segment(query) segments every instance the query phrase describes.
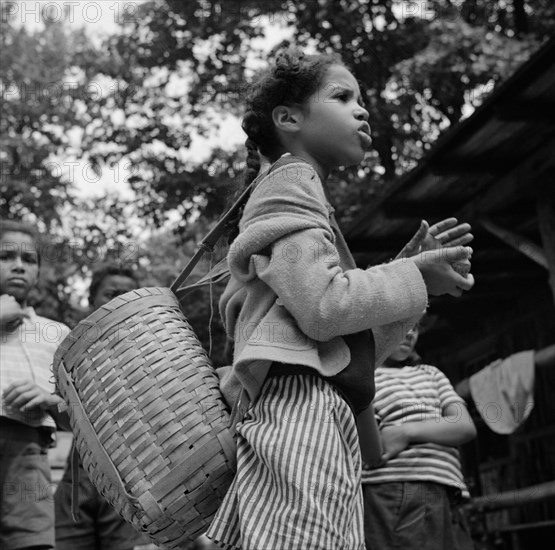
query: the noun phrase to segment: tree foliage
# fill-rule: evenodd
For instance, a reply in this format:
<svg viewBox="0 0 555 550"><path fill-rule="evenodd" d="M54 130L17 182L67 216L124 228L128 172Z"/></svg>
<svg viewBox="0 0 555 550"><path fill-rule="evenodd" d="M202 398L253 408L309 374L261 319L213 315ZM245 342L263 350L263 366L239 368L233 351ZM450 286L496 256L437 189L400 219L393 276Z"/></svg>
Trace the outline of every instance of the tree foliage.
<svg viewBox="0 0 555 550"><path fill-rule="evenodd" d="M0 105L0 129L2 140L0 152L1 174L0 186L1 190L0 211L2 216L22 216L30 214L36 216L48 226L58 217L58 208L71 199L70 191L62 179L60 171L49 165L52 155L69 147L68 132L77 122L73 106L73 97L84 92L82 88L76 89L66 85L67 72L71 62L70 42L77 45L83 40L83 34L75 33L69 39L69 33L61 23L47 24L42 32L32 33L23 26L15 27L13 19L6 16L1 19L0 44L3 58L0 64L0 80L2 92L2 101Z"/></svg>
<svg viewBox="0 0 555 550"><path fill-rule="evenodd" d="M476 0L413 2L398 2L390 0L284 1L219 1L201 0L186 2L168 0L142 3L134 17L124 21L122 33L112 37L104 46L107 55L99 57L95 70L115 80L114 90L93 107L102 121L102 134L91 135L91 148L100 141L118 143L118 147L97 156L100 163L128 154L136 169L132 185L143 200L139 206L156 223L162 223L165 211L180 207L183 221L196 209L209 216L223 209L221 190L228 188L236 178L235 162L242 159L241 153L213 157L210 162L228 158L233 173L230 179L225 170L216 178L196 169L188 161L180 160L180 153L190 145L192 133L207 134L227 111L240 117L243 86L256 68L265 64L264 54L255 44L272 29L290 29L294 42L304 48L339 52L354 72L364 90L370 115L374 150L363 166L363 172L342 171L340 178L349 184L339 188L340 217L348 221L356 212L354 197L366 200L394 178L411 168L444 129L462 118L465 106L476 105L502 80L530 55L553 29L555 8L544 0L483 2ZM114 112L122 113L114 124ZM191 197L201 201L190 203Z"/></svg>

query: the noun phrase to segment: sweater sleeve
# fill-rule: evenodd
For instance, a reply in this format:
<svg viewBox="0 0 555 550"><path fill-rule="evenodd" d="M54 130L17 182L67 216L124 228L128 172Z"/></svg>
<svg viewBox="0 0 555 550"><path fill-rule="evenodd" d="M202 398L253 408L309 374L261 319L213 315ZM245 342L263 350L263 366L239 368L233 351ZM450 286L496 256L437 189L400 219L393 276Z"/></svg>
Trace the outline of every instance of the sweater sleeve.
<svg viewBox="0 0 555 550"><path fill-rule="evenodd" d="M295 319L301 330L311 338L318 341L328 341L335 337L385 325L420 315L424 312L427 301L427 291L419 270L411 259L405 259L366 269L357 268L344 270L339 266L339 256L333 242L329 239L330 232L317 228L312 228L288 235L273 244L270 256L256 254L252 258L258 277L272 288L278 297L278 303L284 306Z"/></svg>

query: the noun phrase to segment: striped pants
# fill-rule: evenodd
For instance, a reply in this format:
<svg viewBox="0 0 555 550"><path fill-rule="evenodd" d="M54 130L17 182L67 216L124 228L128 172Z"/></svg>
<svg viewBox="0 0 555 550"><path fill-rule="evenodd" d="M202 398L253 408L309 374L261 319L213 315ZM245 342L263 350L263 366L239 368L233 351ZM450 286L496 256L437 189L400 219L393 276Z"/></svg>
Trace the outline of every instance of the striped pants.
<svg viewBox="0 0 555 550"><path fill-rule="evenodd" d="M303 374L270 378L265 382L260 396L237 426L237 474L207 533L208 537L225 549L258 550L364 550L363 502L361 484L361 460L354 416L347 404L330 384L318 376Z"/></svg>

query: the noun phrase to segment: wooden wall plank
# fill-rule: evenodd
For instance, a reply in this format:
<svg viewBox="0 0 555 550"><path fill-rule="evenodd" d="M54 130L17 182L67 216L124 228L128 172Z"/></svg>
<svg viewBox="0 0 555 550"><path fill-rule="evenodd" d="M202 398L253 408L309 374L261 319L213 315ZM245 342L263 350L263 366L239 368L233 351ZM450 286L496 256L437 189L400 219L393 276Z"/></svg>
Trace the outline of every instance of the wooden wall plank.
<svg viewBox="0 0 555 550"><path fill-rule="evenodd" d="M546 175L542 182L538 185L537 194L538 198L537 203L538 223L542 239L544 253L547 261L549 273L549 283L555 304L555 170L551 170Z"/></svg>

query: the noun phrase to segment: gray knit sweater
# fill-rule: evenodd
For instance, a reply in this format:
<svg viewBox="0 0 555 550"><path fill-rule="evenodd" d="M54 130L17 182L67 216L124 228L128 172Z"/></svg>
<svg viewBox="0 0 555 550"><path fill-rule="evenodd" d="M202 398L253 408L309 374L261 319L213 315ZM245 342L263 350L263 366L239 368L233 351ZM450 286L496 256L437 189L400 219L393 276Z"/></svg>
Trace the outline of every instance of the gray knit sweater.
<svg viewBox="0 0 555 550"><path fill-rule="evenodd" d="M220 302L220 310L228 335L235 340L233 367L222 373L221 388L228 403L232 406L242 386L252 401L257 397L272 362L308 366L326 377L332 377L344 370L351 363L351 352L343 337L369 329L373 332L375 343L375 364L381 363L403 339L406 331L424 312L427 304L427 291L419 270L410 258L366 269L356 268L342 238L338 239L331 225L332 211L317 172L306 162L299 160L276 169L260 180L246 205L240 225L240 233L230 248L228 262L231 278Z"/></svg>

